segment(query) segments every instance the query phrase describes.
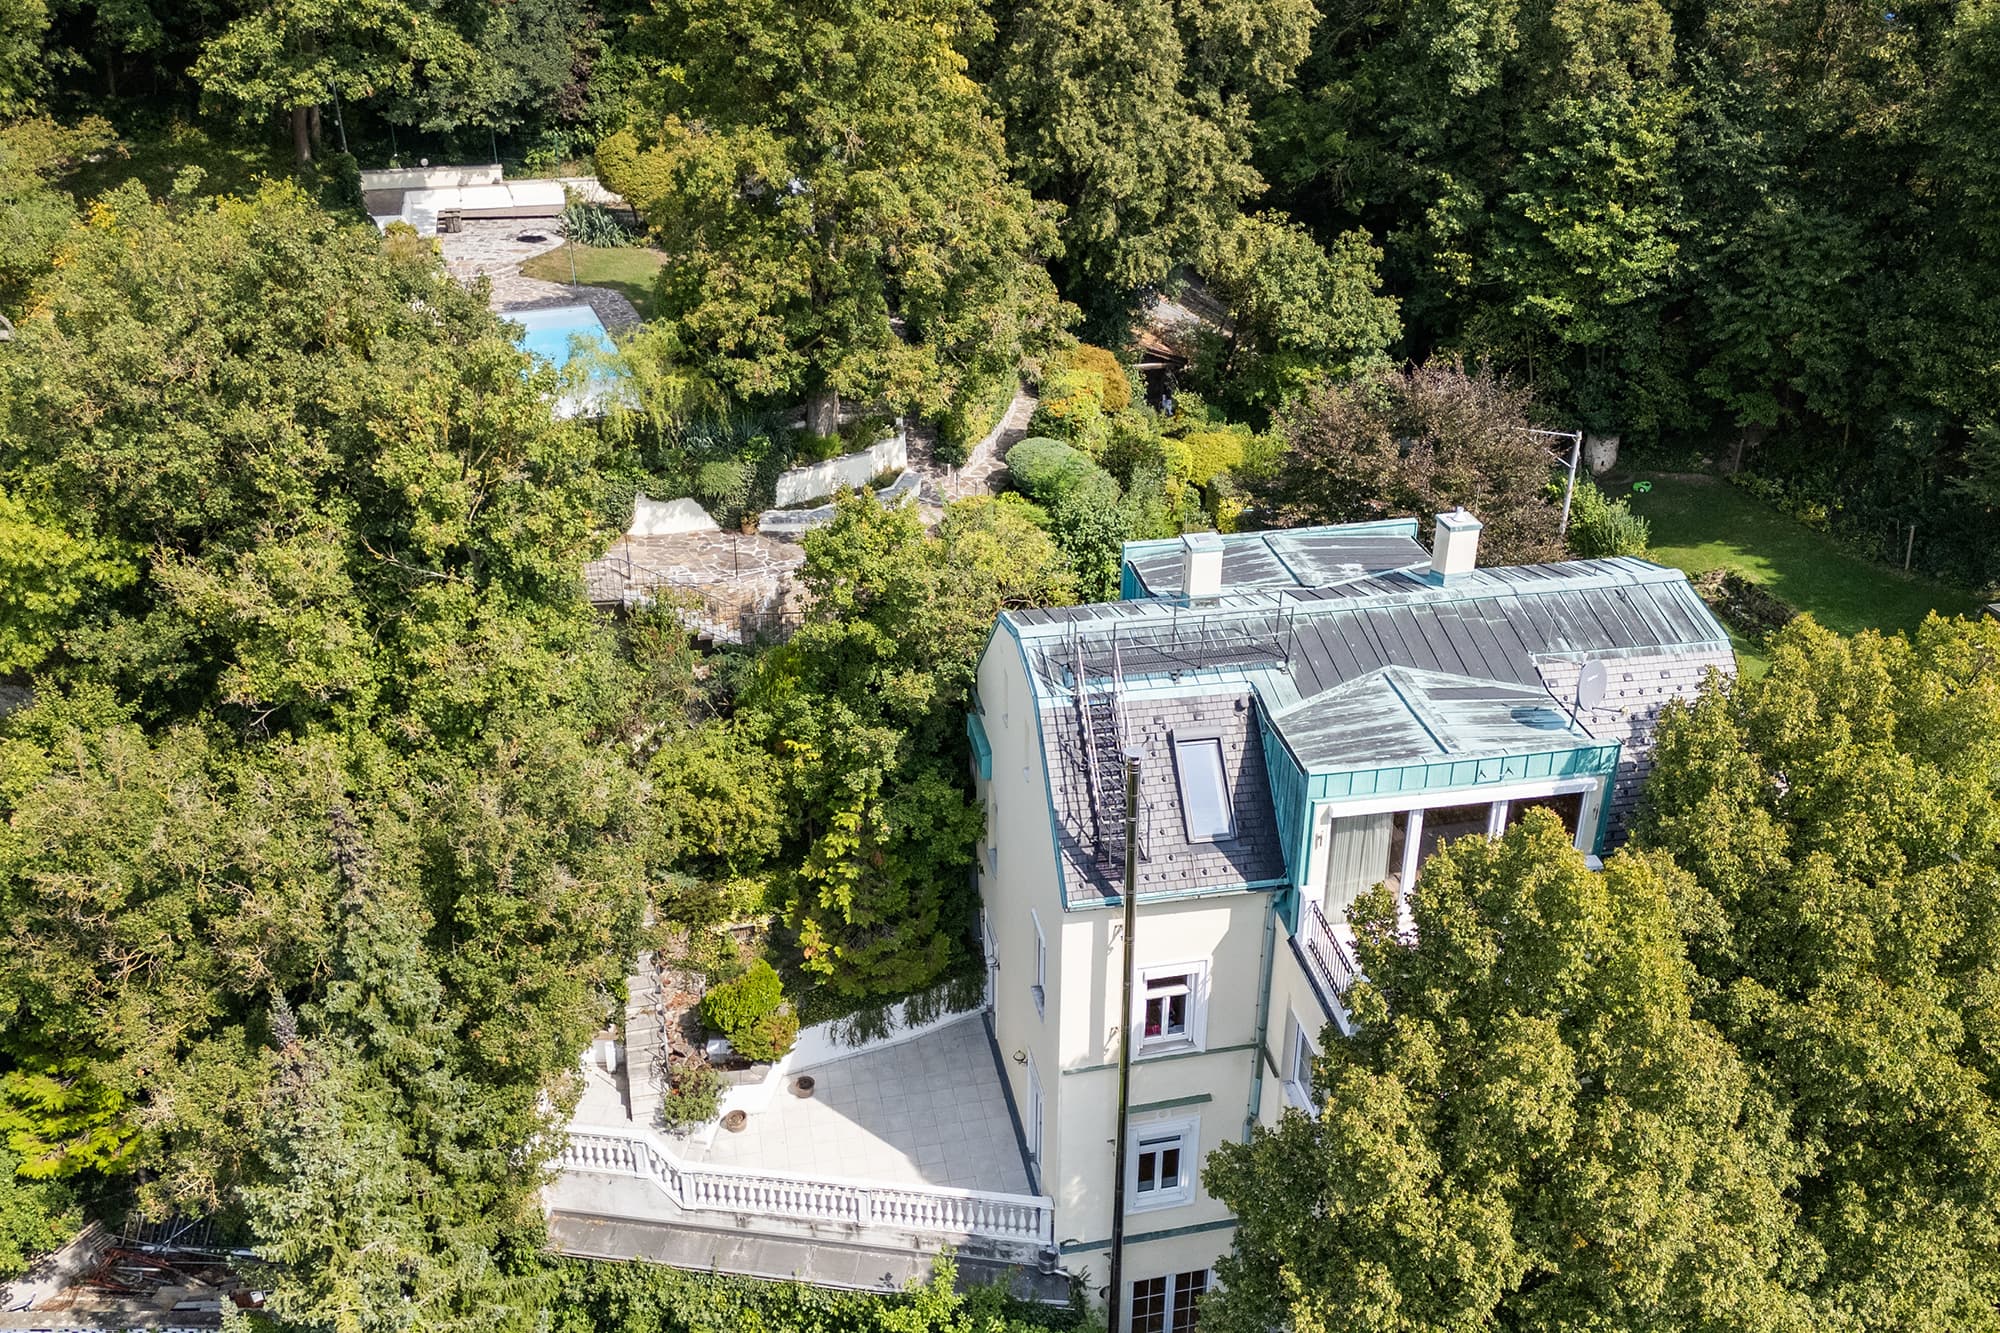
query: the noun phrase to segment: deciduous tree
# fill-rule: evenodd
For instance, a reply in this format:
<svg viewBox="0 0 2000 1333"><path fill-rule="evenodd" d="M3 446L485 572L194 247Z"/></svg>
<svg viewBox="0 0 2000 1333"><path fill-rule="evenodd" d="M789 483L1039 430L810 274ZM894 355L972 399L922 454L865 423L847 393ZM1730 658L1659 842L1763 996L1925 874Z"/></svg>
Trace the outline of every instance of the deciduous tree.
<svg viewBox="0 0 2000 1333"><path fill-rule="evenodd" d="M1740 1050L1756 1087L1786 1115L1804 1171L1795 1193L1802 1239L1824 1262L1800 1276L1822 1329L1992 1329L2000 1283L2000 1073L1991 999L2000 983L2000 805L1993 782L2000 755L2000 626L1932 618L1909 640L1866 632L1846 640L1802 617L1772 640L1770 674L1713 691L1664 717L1638 835L1690 869L1691 955L1702 976L1700 1009Z"/></svg>
<svg viewBox="0 0 2000 1333"><path fill-rule="evenodd" d="M935 412L968 385L985 392L1064 322L1039 258L1056 245L1050 217L1009 179L1000 132L953 46L953 36L985 21L970 0L657 0L639 34L662 73L640 96L640 123L599 148L598 163L608 183L634 202L669 256L661 277L662 306L684 342L739 399L811 400L810 429L831 434L842 398L881 400L908 411Z"/></svg>
<svg viewBox="0 0 2000 1333"><path fill-rule="evenodd" d="M1551 1330L1799 1330L1813 1327L1781 1279L1792 1259L1787 1190L1795 1167L1781 1124L1728 1043L1693 1011L1694 976L1679 938L1687 878L1664 861L1621 855L1593 874L1554 817L1535 811L1500 840L1462 839L1430 859L1412 900L1415 938L1399 936L1395 894L1382 886L1356 908L1364 982L1352 996L1359 1032L1349 1040L1330 1030L1313 1079L1314 1117L1294 1112L1244 1145L1224 1144L1212 1152L1205 1181L1239 1216L1235 1252L1217 1265L1221 1288L1204 1303L1201 1326L1239 1333L1278 1327L1416 1332L1511 1327Z"/></svg>

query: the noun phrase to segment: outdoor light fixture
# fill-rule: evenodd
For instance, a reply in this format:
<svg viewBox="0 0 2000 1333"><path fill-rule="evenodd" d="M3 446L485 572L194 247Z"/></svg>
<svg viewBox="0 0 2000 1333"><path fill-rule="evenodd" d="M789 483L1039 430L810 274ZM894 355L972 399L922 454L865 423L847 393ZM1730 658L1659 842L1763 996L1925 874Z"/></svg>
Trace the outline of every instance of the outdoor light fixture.
<svg viewBox="0 0 2000 1333"><path fill-rule="evenodd" d="M1013 1061L1017 1064L1025 1065L1027 1058L1026 1050L1018 1049L1012 1055Z"/></svg>

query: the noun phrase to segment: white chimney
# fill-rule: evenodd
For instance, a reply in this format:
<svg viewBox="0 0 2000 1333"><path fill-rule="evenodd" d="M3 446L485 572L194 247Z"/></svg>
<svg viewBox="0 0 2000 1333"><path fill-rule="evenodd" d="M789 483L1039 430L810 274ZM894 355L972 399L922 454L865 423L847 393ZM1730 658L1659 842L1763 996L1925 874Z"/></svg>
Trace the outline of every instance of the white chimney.
<svg viewBox="0 0 2000 1333"><path fill-rule="evenodd" d="M1453 512L1439 514L1436 519L1431 575L1432 581L1441 582L1454 576L1468 573L1475 568L1481 523L1461 506Z"/></svg>
<svg viewBox="0 0 2000 1333"><path fill-rule="evenodd" d="M1215 597L1221 593L1223 545L1219 535L1214 533L1192 533L1182 535L1182 596L1191 599Z"/></svg>

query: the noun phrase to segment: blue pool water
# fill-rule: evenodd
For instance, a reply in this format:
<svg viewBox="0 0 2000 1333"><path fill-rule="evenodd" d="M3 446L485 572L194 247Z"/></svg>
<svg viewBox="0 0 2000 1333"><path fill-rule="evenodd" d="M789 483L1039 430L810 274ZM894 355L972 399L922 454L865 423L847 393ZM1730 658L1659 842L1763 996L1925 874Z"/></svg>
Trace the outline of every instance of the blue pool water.
<svg viewBox="0 0 2000 1333"><path fill-rule="evenodd" d="M605 329L595 312L588 305L577 305L507 312L506 319L522 326L525 331L516 341L524 350L555 367L564 366L578 346L587 351L610 351L610 343ZM572 342L576 337L583 340L580 344Z"/></svg>
<svg viewBox="0 0 2000 1333"><path fill-rule="evenodd" d="M588 305L575 305L505 312L504 317L524 328L516 344L536 358L560 369L575 356L610 352L613 346L598 316ZM586 382L557 398L553 408L558 417L599 416L628 395L620 393L616 371L607 364L591 365Z"/></svg>

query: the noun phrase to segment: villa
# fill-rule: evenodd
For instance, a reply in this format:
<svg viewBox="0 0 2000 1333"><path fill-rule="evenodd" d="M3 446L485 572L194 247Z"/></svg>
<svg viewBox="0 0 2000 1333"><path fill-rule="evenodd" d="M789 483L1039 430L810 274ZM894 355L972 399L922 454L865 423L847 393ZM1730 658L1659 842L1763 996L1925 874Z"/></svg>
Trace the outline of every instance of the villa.
<svg viewBox="0 0 2000 1333"><path fill-rule="evenodd" d="M1480 568L1478 520L1463 511L1439 516L1429 551L1412 520L1127 544L1118 602L1001 614L979 664L975 708L966 721L988 825L978 865L988 972L984 1011L913 1022L851 1052L810 1034L767 1085L813 1071L825 1095L759 1101L762 1143L675 1147L636 1125L610 1126L639 1100L598 1089L597 1111L581 1111L550 1202L558 1244L587 1252L781 1276L785 1249L747 1257L744 1238L804 1246L790 1272L843 1285L887 1285L917 1257L953 1245L982 1272L1007 1271L1045 1299L1076 1279L1100 1302L1109 1295L1114 1197L1123 1195L1121 1333L1184 1333L1235 1223L1199 1180L1207 1152L1293 1110L1308 1113L1312 1055L1353 1028L1344 999L1357 977L1346 906L1379 882L1404 895L1442 840L1501 831L1532 807L1551 809L1591 858L1619 842L1633 810L1660 708L1735 666L1727 635L1680 572L1631 558ZM1122 1028L1131 1032L1130 1084L1121 1116L1118 1061ZM1128 825L1135 885L1133 930L1124 931ZM1128 949L1133 1001L1121 1004ZM1128 820L1126 758L1137 790ZM713 1238L690 1246L688 1225Z"/></svg>

